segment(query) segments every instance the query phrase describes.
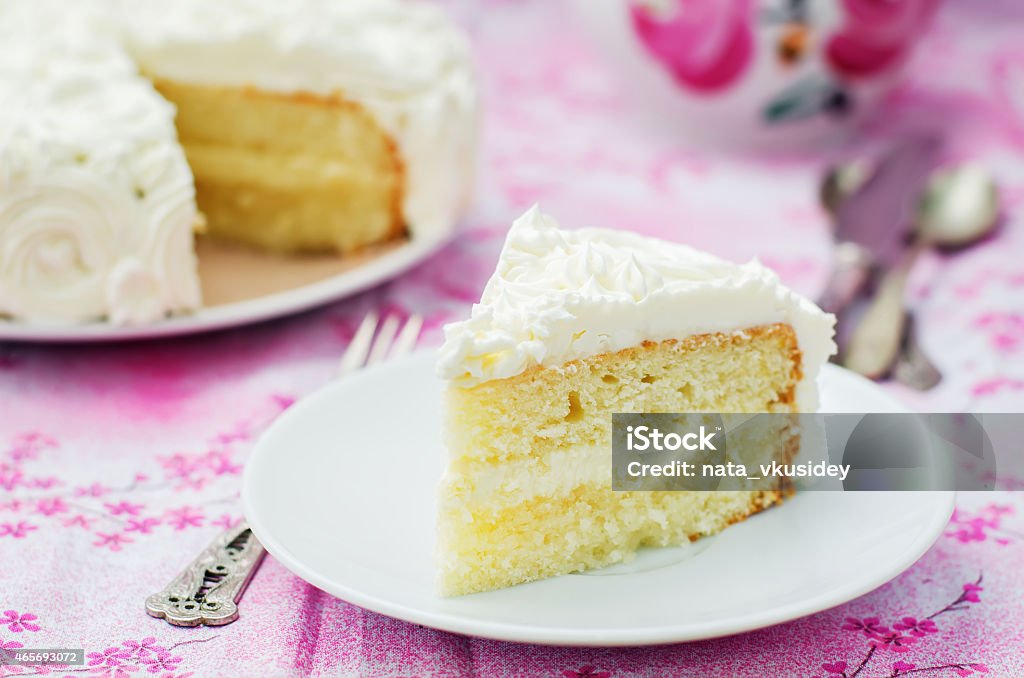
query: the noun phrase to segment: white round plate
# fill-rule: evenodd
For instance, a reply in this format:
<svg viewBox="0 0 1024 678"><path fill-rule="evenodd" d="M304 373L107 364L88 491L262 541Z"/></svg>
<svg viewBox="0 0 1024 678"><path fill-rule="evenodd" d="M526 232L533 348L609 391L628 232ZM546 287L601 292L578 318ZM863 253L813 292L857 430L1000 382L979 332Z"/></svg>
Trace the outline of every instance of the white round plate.
<svg viewBox="0 0 1024 678"><path fill-rule="evenodd" d="M322 255L285 257L259 253L239 247L203 240L197 242L200 278L205 306L194 312L139 326L119 326L104 322L71 325L30 323L0 319L0 340L43 342L105 342L170 337L230 328L297 313L353 295L396 276L424 260L446 243L443 239L416 239L369 249L351 256Z"/></svg>
<svg viewBox="0 0 1024 678"><path fill-rule="evenodd" d="M697 547L666 556L667 549L645 549L631 566L597 571L608 576L568 575L496 591L449 599L436 596L432 560L436 484L442 472L440 381L433 374L436 353L424 352L337 381L289 409L266 431L247 463L243 484L244 511L255 534L277 560L306 581L344 600L386 615L451 632L529 643L598 646L654 644L704 639L757 629L827 609L873 590L913 564L940 535L953 509L953 492L807 492L697 543ZM896 412L904 409L873 383L829 364L820 378L824 412Z"/></svg>

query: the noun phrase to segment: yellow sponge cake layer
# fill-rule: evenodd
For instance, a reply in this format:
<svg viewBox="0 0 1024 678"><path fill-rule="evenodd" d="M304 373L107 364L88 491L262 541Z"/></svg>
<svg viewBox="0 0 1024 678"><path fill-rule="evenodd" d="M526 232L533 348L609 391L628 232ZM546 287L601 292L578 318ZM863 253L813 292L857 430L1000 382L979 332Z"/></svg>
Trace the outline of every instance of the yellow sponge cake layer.
<svg viewBox="0 0 1024 678"><path fill-rule="evenodd" d="M800 353L792 327L782 323L731 333L712 333L646 344L612 353L569 362L557 368L533 368L514 377L488 381L470 388L449 388L447 405L452 425L448 432L448 445L462 455L497 460L537 453L538 447L555 440L560 445L586 445L609 434L612 412L764 412L793 410L793 392L802 375Z"/></svg>
<svg viewBox="0 0 1024 678"><path fill-rule="evenodd" d="M499 514L489 521L473 520L461 530L452 533L454 540L446 543L447 554L440 559L442 595L451 596L481 592L545 578L629 561L639 547L677 545L719 532L726 527L782 500L790 492L782 487L778 491L654 492L613 492L609 486L583 486L563 497L537 499Z"/></svg>
<svg viewBox="0 0 1024 678"><path fill-rule="evenodd" d="M611 415L616 412L796 412L793 393L802 376L801 353L791 326L780 323L729 333L714 333L658 342L572 361L556 368L534 368L513 377L488 381L469 388L451 387L448 394L448 428L449 464L440 492L438 559L441 591L448 596L488 590L628 560L638 547L676 544L714 533L782 499L789 489L781 485L769 491L665 492L616 492L611 489ZM795 455L793 446L780 450L784 459ZM594 463L602 450L607 463Z"/></svg>
<svg viewBox="0 0 1024 678"><path fill-rule="evenodd" d="M332 251L347 253L369 245L402 237L405 232L401 209L405 173L394 143L361 106L341 98L302 94L284 95L250 88L205 86L155 79L158 92L177 106L176 127L195 178L198 207L206 218L209 235L279 252Z"/></svg>

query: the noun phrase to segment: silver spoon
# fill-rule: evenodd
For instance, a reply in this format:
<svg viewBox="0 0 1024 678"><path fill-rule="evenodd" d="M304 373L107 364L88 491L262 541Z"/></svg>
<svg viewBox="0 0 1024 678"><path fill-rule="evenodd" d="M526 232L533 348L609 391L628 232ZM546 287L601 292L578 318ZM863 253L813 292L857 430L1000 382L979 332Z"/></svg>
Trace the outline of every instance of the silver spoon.
<svg viewBox="0 0 1024 678"><path fill-rule="evenodd" d="M934 173L924 190L915 215L915 241L900 264L884 274L873 300L851 336L843 362L849 368L865 376L878 379L888 373L897 357L906 329L906 318L903 305L904 290L909 273L921 252L932 246L949 248L966 246L988 235L998 223L998 190L988 173L977 165L968 164Z"/></svg>
<svg viewBox="0 0 1024 678"><path fill-rule="evenodd" d="M819 189L819 200L831 218L836 239L833 267L824 291L819 298L819 305L825 311L840 314L852 303L872 276L872 269L878 265L870 249L851 240L839 240L841 230L837 223L839 210L845 201L858 193L876 169L863 160L833 166L827 173ZM941 381L942 375L919 345L915 320L912 312L906 311L906 329L891 376L899 382L917 390L930 390Z"/></svg>

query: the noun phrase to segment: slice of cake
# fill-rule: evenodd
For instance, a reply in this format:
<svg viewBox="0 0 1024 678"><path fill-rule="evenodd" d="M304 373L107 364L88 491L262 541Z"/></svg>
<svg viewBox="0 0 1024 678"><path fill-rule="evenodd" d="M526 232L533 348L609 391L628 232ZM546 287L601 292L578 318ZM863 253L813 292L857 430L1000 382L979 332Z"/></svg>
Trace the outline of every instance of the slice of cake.
<svg viewBox="0 0 1024 678"><path fill-rule="evenodd" d="M447 326L438 370L448 381L446 427L448 465L440 488L437 557L442 594L468 594L625 561L640 547L677 544L711 534L783 499L785 491L613 492L610 442L613 412L707 412L740 413L813 411L817 407L816 374L831 352L834 318L781 285L776 275L756 262L738 266L686 247L618 231L591 229L564 231L535 207L513 224L495 272L469 319Z"/></svg>

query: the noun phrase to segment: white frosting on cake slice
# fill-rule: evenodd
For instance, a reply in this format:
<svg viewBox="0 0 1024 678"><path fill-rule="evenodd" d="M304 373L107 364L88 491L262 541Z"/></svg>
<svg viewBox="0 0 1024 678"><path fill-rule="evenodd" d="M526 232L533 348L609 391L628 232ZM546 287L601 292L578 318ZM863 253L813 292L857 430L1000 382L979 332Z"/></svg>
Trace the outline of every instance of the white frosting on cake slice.
<svg viewBox="0 0 1024 678"><path fill-rule="evenodd" d="M191 234L197 218L192 175L176 139L172 109L152 89L90 11L91 4L37 0L5 0L0 5L0 43L5 46L0 65L0 313L38 322L73 322L108 317L115 323L145 323L159 318L168 312L195 308L201 302Z"/></svg>
<svg viewBox="0 0 1024 678"><path fill-rule="evenodd" d="M122 0L127 47L143 71L150 76L194 84L221 86L250 86L271 92L340 95L365 107L397 144L407 173L403 209L407 225L417 239L446 237L469 198L476 159L478 101L471 50L461 31L438 9L423 3L393 0Z"/></svg>
<svg viewBox="0 0 1024 678"><path fill-rule="evenodd" d="M493 275L468 320L447 325L439 365L440 375L465 388L488 380L512 377L534 366L556 366L572 360L620 350L649 341L659 341L705 333L740 331L765 324L786 323L794 328L802 355L803 379L795 394L799 410L810 411L817 407L815 380L821 366L836 349L832 337L835 318L781 284L776 274L755 261L738 265L688 247L622 231L599 229L559 230L557 223L534 207L513 223Z"/></svg>

